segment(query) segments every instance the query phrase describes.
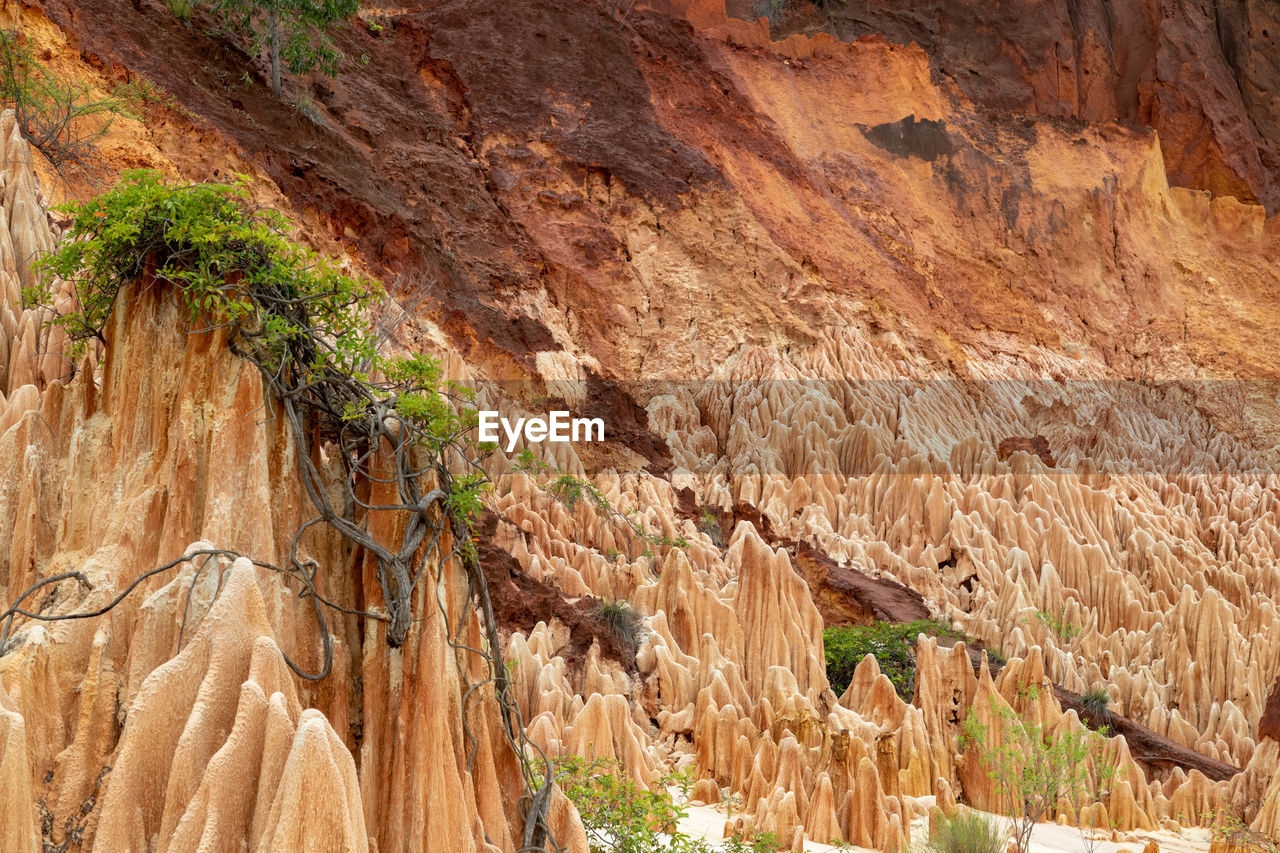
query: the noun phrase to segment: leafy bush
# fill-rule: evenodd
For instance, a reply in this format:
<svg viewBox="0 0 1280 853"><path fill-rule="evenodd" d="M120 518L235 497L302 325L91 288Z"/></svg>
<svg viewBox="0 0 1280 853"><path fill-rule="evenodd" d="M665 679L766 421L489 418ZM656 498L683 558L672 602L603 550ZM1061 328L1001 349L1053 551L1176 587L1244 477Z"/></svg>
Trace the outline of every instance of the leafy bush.
<svg viewBox="0 0 1280 853"><path fill-rule="evenodd" d="M677 823L687 815L687 807L676 803L666 789L667 779L660 780L653 791L641 787L625 774L616 762L597 759L589 762L577 756L567 756L557 761L556 782L579 811L586 833L591 853L651 853L656 850L674 853L708 853L712 849L704 841L692 839L676 831Z"/></svg>
<svg viewBox="0 0 1280 853"><path fill-rule="evenodd" d="M961 810L950 817L944 817L938 820L921 848L922 853L1004 853L1009 836L1009 831L996 821L990 820L978 812Z"/></svg>
<svg viewBox="0 0 1280 853"><path fill-rule="evenodd" d="M98 165L98 142L106 135L115 116L132 114L127 103L120 98L94 98L89 86L71 84L53 74L36 57L15 31L0 31L0 110L13 109L19 131L30 144L44 155L58 175L84 178Z"/></svg>
<svg viewBox="0 0 1280 853"><path fill-rule="evenodd" d="M588 760L572 755L556 759L555 782L580 813L591 853L774 853L782 849L774 833L753 833L749 839L736 835L716 845L690 837L678 830L678 823L688 816L687 798L692 779L685 773L673 773L660 778L650 791L638 785L623 772L618 762L601 759ZM685 800L677 803L668 791L671 787L679 788Z"/></svg>
<svg viewBox="0 0 1280 853"><path fill-rule="evenodd" d="M79 308L53 320L67 331L77 356L94 337L99 339L121 289L151 274L180 288L193 322L203 317L208 327L236 327L269 373L290 369L321 373L330 368L348 375L365 376L374 363L374 345L361 314L377 291L372 283L349 278L334 265L284 237L287 222L280 212L251 205L245 183L171 186L150 171L130 171L115 189L92 200L61 208L73 217L70 231L60 248L40 261L42 271L74 283ZM26 294L28 301L50 305L53 298L46 285ZM315 348L314 329L322 329L327 341ZM309 349L305 361L294 357Z"/></svg>
<svg viewBox="0 0 1280 853"><path fill-rule="evenodd" d="M914 691L915 667L914 651L917 635L922 633L946 640L964 640L965 636L940 622L929 620L919 620L909 623L874 622L868 625L831 628L824 630L824 646L827 675L833 690L841 695L847 688L859 663L869 654L874 655L883 673L889 678L900 696L908 699Z"/></svg>
<svg viewBox="0 0 1280 853"><path fill-rule="evenodd" d="M342 58L328 32L336 23L355 14L359 8L359 0L213 0L213 8L222 14L228 23L246 36L254 53L267 52L272 88L277 98L281 96L281 69L286 66L293 74L304 74L317 69L330 76L335 76Z"/></svg>

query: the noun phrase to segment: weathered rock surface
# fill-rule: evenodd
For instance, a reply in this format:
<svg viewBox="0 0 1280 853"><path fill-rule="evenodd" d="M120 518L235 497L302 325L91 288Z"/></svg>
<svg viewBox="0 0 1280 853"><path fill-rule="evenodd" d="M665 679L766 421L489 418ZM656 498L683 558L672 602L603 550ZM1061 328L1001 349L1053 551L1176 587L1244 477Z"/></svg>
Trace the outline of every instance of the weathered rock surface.
<svg viewBox="0 0 1280 853"><path fill-rule="evenodd" d="M484 400L527 407L548 393L627 425L612 447L530 446L655 533L644 543L588 500L570 506L500 453L485 555L532 600L503 627L513 685L530 740L545 751L613 758L640 785L673 767L692 770L699 799L733 802L734 827L903 850L926 805L998 804L979 757L959 749L960 722L1001 702L1050 730L1082 725L1049 688L1105 688L1113 711L1240 773L1225 782L1111 742L1120 785L1089 811L1130 833L1233 805L1264 832L1280 824L1280 764L1265 705L1280 675L1280 485L1275 481L1278 234L1275 153L1266 8L1219 3L1219 27L1193 5L1018 7L847 4L832 17L837 34L886 33L846 43L794 19L795 34L730 17L721 2L644 2L611 13L606 3L432 1L389 15L384 35L344 30L342 49L371 61L312 87L330 125L300 130L260 86L230 91L217 74L233 52L154 8L117 0L49 1L41 26L76 36L58 56L148 75L204 121L198 161L180 143L198 133L175 116L139 132L151 163L199 179L246 160L293 207L309 238L401 281L414 345L440 352L454 377L532 380L529 394L486 388ZM335 675L313 686L281 670L282 656L315 667L314 618L280 583L237 564L174 574L98 622L26 627L0 664L0 842L37 845L34 801L45 796L58 820L83 802L103 766L114 766L87 829L85 849L228 849L513 850L519 826L517 769L488 697L467 706L443 621L481 640L456 567L442 566L414 606L423 618L403 651L389 652L377 626L341 621ZM144 296L113 327L114 351L71 374L17 297L30 251L56 238L11 128L5 137L0 455L0 591L11 596L53 571L82 567L96 590L61 589L48 608L84 607L198 541L274 556L302 516L287 441L262 411L260 383L209 340L182 338L171 307ZM1010 659L997 675L927 638L917 644L916 696L905 702L870 659L838 698L823 674L822 624L899 616L858 595L845 569L889 589ZM630 600L645 622L632 662L610 636L591 642L588 597ZM317 540L335 600L368 606L371 568ZM562 835L584 845L571 808L556 802ZM209 63L176 72L170 57L199 54ZM712 535L698 516L738 518Z"/></svg>

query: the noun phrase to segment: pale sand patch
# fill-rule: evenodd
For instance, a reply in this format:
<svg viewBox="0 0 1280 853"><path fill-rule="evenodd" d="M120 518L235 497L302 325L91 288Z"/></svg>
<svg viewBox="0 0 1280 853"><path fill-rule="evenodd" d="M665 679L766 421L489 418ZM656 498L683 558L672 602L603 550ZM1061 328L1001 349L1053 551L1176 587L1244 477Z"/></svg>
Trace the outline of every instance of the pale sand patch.
<svg viewBox="0 0 1280 853"><path fill-rule="evenodd" d="M1155 841L1163 853L1207 853L1210 841L1208 829L1188 828L1177 834L1164 830L1151 832L1135 831L1124 835L1122 841L1099 840L1092 853L1140 853L1148 841ZM1036 824L1032 834L1030 853L1086 853L1078 828L1050 823ZM690 805L688 817L679 824L681 831L693 838L701 838L714 843L722 840L726 816L722 806ZM813 853L824 853L828 851L869 851L865 848L850 845L842 847L807 840L804 849ZM910 825L913 842L923 840L927 833L927 818L918 818ZM933 805L933 797L916 798L917 803L927 808ZM988 817L1009 824L1008 818L987 814ZM673 795L680 796L673 788Z"/></svg>

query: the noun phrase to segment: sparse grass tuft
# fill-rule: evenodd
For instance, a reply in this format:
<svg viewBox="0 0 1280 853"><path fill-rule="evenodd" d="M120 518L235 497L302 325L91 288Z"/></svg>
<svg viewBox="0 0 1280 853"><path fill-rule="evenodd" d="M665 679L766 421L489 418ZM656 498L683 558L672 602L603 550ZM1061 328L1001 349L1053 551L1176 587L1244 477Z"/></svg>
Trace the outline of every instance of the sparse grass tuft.
<svg viewBox="0 0 1280 853"><path fill-rule="evenodd" d="M195 0L164 0L164 4L168 11L179 21L185 24L189 23L196 6Z"/></svg>
<svg viewBox="0 0 1280 853"><path fill-rule="evenodd" d="M1111 700L1108 691L1101 685L1091 687L1081 695L1081 702L1087 711L1097 717L1108 718L1110 714L1110 704Z"/></svg>
<svg viewBox="0 0 1280 853"><path fill-rule="evenodd" d="M595 616L608 627L618 641L627 645L634 650L638 645L643 625L642 618L626 600L605 601L601 600L593 609Z"/></svg>
<svg viewBox="0 0 1280 853"><path fill-rule="evenodd" d="M316 127L327 128L329 125L324 113L323 107L308 95L302 92L294 92L289 97L289 102L298 114Z"/></svg>
<svg viewBox="0 0 1280 853"><path fill-rule="evenodd" d="M1009 832L997 823L976 812L961 810L952 816L940 818L921 848L921 853L1004 853L1009 837Z"/></svg>

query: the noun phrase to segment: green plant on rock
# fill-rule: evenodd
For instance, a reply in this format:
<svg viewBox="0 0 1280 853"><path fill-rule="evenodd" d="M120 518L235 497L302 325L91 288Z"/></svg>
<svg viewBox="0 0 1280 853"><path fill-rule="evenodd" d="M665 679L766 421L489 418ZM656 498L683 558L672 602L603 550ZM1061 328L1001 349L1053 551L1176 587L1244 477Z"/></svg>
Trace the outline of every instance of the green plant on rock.
<svg viewBox="0 0 1280 853"><path fill-rule="evenodd" d="M1111 831L1110 818L1104 824L1098 821L1093 805L1097 803L1105 803L1111 792L1117 777L1117 769L1107 751L1109 728L1105 726L1095 730L1093 736L1086 736L1090 768L1080 800L1076 807L1077 823L1085 853L1095 853L1106 836L1099 838L1098 830Z"/></svg>
<svg viewBox="0 0 1280 853"><path fill-rule="evenodd" d="M127 100L120 97L98 98L89 86L73 84L50 71L36 56L18 33L0 29L0 111L12 109L20 135L42 154L60 177L83 178L92 175L99 164L98 142L108 133L115 117L135 115Z"/></svg>
<svg viewBox="0 0 1280 853"><path fill-rule="evenodd" d="M748 838L741 835L733 835L726 839L720 849L724 853L779 853L783 848L776 834L772 832L752 833Z"/></svg>
<svg viewBox="0 0 1280 853"><path fill-rule="evenodd" d="M1096 685L1085 691L1080 697L1082 705L1087 712L1095 718L1105 720L1110 718L1110 708L1111 698L1106 688L1100 685Z"/></svg>
<svg viewBox="0 0 1280 853"><path fill-rule="evenodd" d="M1057 615L1037 610L1036 618L1058 637L1062 642L1069 642L1080 635L1082 631L1082 627L1066 619L1066 607L1062 607Z"/></svg>
<svg viewBox="0 0 1280 853"><path fill-rule="evenodd" d="M1217 842L1242 853L1280 853L1280 835L1268 834L1252 828L1239 812L1222 807L1218 808L1202 816L1202 822L1210 826L1212 839ZM1257 803L1253 802L1245 811L1257 813Z"/></svg>
<svg viewBox="0 0 1280 853"><path fill-rule="evenodd" d="M518 453L512 465L512 471L525 473L537 480L548 493L573 513L576 507L585 502L627 536L628 560L635 559L633 544L639 543L645 546L641 552L643 556L653 558L657 556L656 548L688 548L691 543L683 536L673 537L649 531L634 508L618 510L592 482L568 473L541 460L526 448Z"/></svg>
<svg viewBox="0 0 1280 853"><path fill-rule="evenodd" d="M667 790L668 777L661 780L650 791L634 782L616 762L599 759L589 761L577 756L564 756L557 761L555 781L579 811L591 853L653 853L658 850L673 853L711 853L712 848L705 841L690 838L678 830L678 823L688 815L687 805L675 802Z"/></svg>
<svg viewBox="0 0 1280 853"><path fill-rule="evenodd" d="M869 653L875 657L881 670L890 680L901 697L909 699L914 691L915 677L915 647L917 636L922 633L945 640L965 640L964 635L945 624L934 620L919 620L909 623L874 622L867 625L827 628L823 634L827 676L832 688L839 695L847 689L856 668Z"/></svg>
<svg viewBox="0 0 1280 853"><path fill-rule="evenodd" d="M697 523L697 529L709 538L717 548L724 548L726 544L723 531L714 511L709 506L703 506L700 511Z"/></svg>

